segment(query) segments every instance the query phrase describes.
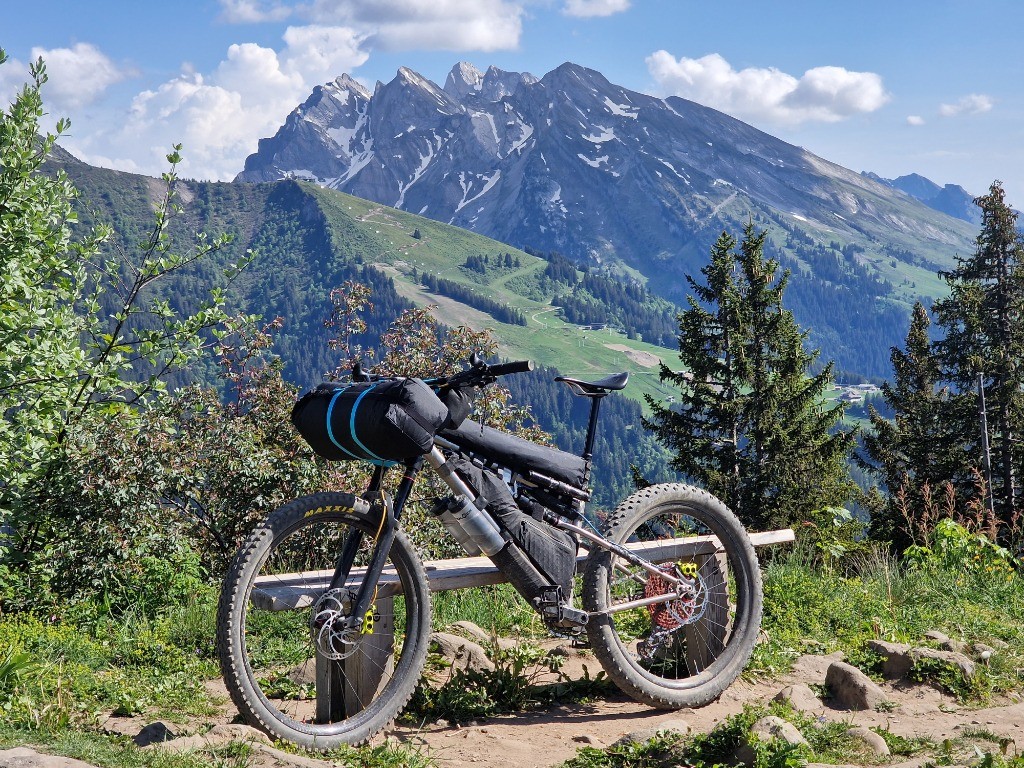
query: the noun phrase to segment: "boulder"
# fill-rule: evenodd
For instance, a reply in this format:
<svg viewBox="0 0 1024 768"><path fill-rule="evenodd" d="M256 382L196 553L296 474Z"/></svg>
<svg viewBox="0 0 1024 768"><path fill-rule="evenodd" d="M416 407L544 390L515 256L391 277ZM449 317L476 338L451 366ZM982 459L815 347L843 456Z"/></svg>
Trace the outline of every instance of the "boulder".
<svg viewBox="0 0 1024 768"><path fill-rule="evenodd" d="M873 710L890 702L884 691L863 672L850 664L838 661L832 663L828 669L825 683L834 698L840 705L853 710Z"/></svg>
<svg viewBox="0 0 1024 768"><path fill-rule="evenodd" d="M909 655L915 664L926 659L938 661L959 670L968 679L974 676L976 669L976 663L963 654L955 652L921 647L912 649Z"/></svg>
<svg viewBox="0 0 1024 768"><path fill-rule="evenodd" d="M435 632L430 635L429 644L431 651L438 653L450 661L453 668L480 671L493 671L495 667L493 663L487 656L482 646L472 641L452 634L440 632Z"/></svg>
<svg viewBox="0 0 1024 768"><path fill-rule="evenodd" d="M452 629L457 631L460 634L480 644L490 643L492 639L491 635L475 623L467 620L462 620L452 624Z"/></svg>
<svg viewBox="0 0 1024 768"><path fill-rule="evenodd" d="M924 633L923 637L928 640L938 643L946 642L950 639L949 636L942 632L937 630L929 630Z"/></svg>
<svg viewBox="0 0 1024 768"><path fill-rule="evenodd" d="M813 690L808 685L801 683L787 686L781 690L774 696L773 700L779 702L788 702L793 709L800 712L817 715L825 711L825 705Z"/></svg>
<svg viewBox="0 0 1024 768"><path fill-rule="evenodd" d="M868 642L868 647L884 659L882 670L883 676L887 679L895 680L907 677L912 667L914 662L910 655L911 648L909 645L878 640L872 640Z"/></svg>
<svg viewBox="0 0 1024 768"><path fill-rule="evenodd" d="M842 660L846 657L841 650L828 655L805 654L797 658L793 666L792 675L802 682L811 685L824 685L828 668L833 662Z"/></svg>
<svg viewBox="0 0 1024 768"><path fill-rule="evenodd" d="M240 724L222 724L214 726L208 733L180 737L165 741L158 741L147 745L145 749L158 749L176 752L183 752L191 750L223 746L234 741L241 741L255 745L270 746L272 742L266 734L252 727Z"/></svg>
<svg viewBox="0 0 1024 768"><path fill-rule="evenodd" d="M887 756L891 754L887 744L882 736L866 727L862 726L857 726L847 729L846 733L851 737L858 740L862 743L875 754L881 756Z"/></svg>
<svg viewBox="0 0 1024 768"><path fill-rule="evenodd" d="M940 650L956 653L963 653L967 647L966 643L953 639L949 639L939 643Z"/></svg>
<svg viewBox="0 0 1024 768"><path fill-rule="evenodd" d="M511 638L499 637L495 638L489 633L478 625L473 622L465 620L461 620L452 624L452 629L461 635L485 647L495 644L499 650L508 650L518 645L517 640Z"/></svg>

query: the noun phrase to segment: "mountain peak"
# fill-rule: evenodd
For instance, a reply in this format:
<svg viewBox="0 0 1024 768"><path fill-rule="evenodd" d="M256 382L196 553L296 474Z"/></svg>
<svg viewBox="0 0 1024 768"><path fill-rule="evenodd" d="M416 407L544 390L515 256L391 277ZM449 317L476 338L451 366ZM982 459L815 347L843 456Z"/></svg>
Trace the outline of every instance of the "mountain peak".
<svg viewBox="0 0 1024 768"><path fill-rule="evenodd" d="M740 231L751 219L771 229L771 251L785 267L829 276L813 286L815 306L849 305L849 313L815 319L839 366L852 365L842 350L858 332L900 326L893 307L915 290L910 280L891 284L891 268L874 269L895 259L911 266L953 264L954 253L970 248L973 227L936 210L963 215L955 188L927 204L827 161L713 109L673 97L663 100L611 83L599 72L568 61L538 80L531 75L461 62L452 67L443 89L407 67L363 101L346 79L349 98L320 98L292 114L275 138L262 140L238 181L299 177L373 201L480 233L512 245L559 252L581 262L648 274L655 290L676 301L685 300L685 275L698 273L720 231ZM895 330L876 345L880 351L870 362L872 375L888 365L887 349L902 338ZM848 302L846 290L867 297L892 297L893 301Z"/></svg>
<svg viewBox="0 0 1024 768"><path fill-rule="evenodd" d="M452 68L447 77L443 90L459 100L463 99L470 93L480 91L482 87L483 75L475 66L467 62L459 62Z"/></svg>
<svg viewBox="0 0 1024 768"><path fill-rule="evenodd" d="M349 75L349 74L344 73L328 84L331 89L344 92L352 92L365 99L371 98L371 92L364 86Z"/></svg>

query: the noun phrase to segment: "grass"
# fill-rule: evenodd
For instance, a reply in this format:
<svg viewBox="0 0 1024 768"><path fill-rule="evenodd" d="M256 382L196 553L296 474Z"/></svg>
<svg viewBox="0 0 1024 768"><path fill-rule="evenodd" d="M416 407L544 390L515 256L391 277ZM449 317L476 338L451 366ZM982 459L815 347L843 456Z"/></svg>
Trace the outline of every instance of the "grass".
<svg viewBox="0 0 1024 768"><path fill-rule="evenodd" d="M530 608L510 584L505 583L485 587L442 592L432 594L433 622L434 629L443 630L460 620L471 621L492 635L504 637L520 637L535 638L545 636L547 631L536 612Z"/></svg>
<svg viewBox="0 0 1024 768"><path fill-rule="evenodd" d="M966 642L1001 640L1010 645L994 655L977 681L969 681L961 691L964 698L979 702L992 694L1020 688L1024 683L1018 670L1024 667L1024 578L996 579L964 569L910 568L877 551L860 556L842 567L826 568L813 566L810 553L799 550L770 558L764 566L765 602L764 627L770 640L756 648L747 675L771 675L788 669L794 658L802 653L810 640L823 652L843 650L852 662L871 673L879 661L865 649L871 638L921 645L924 632L933 628Z"/></svg>

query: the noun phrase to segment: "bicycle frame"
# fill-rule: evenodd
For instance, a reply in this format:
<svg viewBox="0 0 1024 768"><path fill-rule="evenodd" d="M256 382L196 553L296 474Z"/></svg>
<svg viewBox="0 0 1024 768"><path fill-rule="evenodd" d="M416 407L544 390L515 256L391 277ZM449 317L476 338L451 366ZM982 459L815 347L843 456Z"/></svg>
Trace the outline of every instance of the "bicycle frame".
<svg viewBox="0 0 1024 768"><path fill-rule="evenodd" d="M393 498L383 490L384 467L376 467L370 483L363 496L383 517L382 526L365 576L358 591L348 623L353 627L361 626L365 615L370 608L376 584L379 580L405 506L418 476L426 463L454 494L473 502L475 498L473 491L448 464L441 448L458 449L453 444L438 436L430 452L406 463L404 473ZM616 605L601 613L609 614L672 601L694 587L694 581L685 577L681 578L595 532L551 514L544 519L552 526L576 535L590 544L607 551L671 584L675 588L665 593ZM363 536L362 532L354 531L343 546L330 587L339 587L346 582ZM587 454L592 449L594 426L599 399L595 399L588 431ZM575 501L582 508L584 501L578 497ZM580 490L565 485L581 496ZM516 480L526 479L514 474Z"/></svg>

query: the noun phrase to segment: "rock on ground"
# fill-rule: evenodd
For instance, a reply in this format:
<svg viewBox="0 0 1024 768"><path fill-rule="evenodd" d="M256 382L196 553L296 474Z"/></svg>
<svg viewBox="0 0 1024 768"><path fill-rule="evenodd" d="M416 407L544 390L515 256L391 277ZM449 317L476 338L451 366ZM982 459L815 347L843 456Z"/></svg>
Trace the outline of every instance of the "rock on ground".
<svg viewBox="0 0 1024 768"><path fill-rule="evenodd" d="M145 749L159 749L178 752L222 746L234 741L241 741L269 746L272 741L262 732L249 726L238 724L222 724L214 726L207 734L185 736L166 741L159 741L151 744Z"/></svg>
<svg viewBox="0 0 1024 768"><path fill-rule="evenodd" d="M887 744L883 738L877 733L864 726L857 726L848 729L845 733L861 742L866 746L875 754L881 756L887 756L891 754Z"/></svg>
<svg viewBox="0 0 1024 768"><path fill-rule="evenodd" d="M774 701L781 702L787 702L797 711L816 715L825 711L825 704L807 684L798 683L784 687L774 697Z"/></svg>
<svg viewBox="0 0 1024 768"><path fill-rule="evenodd" d="M776 716L765 716L756 721L750 730L750 735L756 737L756 742L761 743L781 739L790 745L809 744L797 728L790 723ZM748 741L737 748L734 757L736 761L750 767L755 762L755 754L752 744Z"/></svg>
<svg viewBox="0 0 1024 768"><path fill-rule="evenodd" d="M454 668L463 668L478 671L493 671L495 666L487 656L482 646L472 641L452 634L441 632L435 632L430 635L429 644L431 650L440 654L450 661Z"/></svg>
<svg viewBox="0 0 1024 768"><path fill-rule="evenodd" d="M889 702L885 692L864 673L852 665L842 662L833 662L828 669L825 682L835 700L841 705L851 710L873 710Z"/></svg>
<svg viewBox="0 0 1024 768"><path fill-rule="evenodd" d="M680 719L670 719L663 721L656 726L631 731L616 741L615 745L622 745L632 743L644 743L666 732L688 735L691 729L687 721Z"/></svg>
<svg viewBox="0 0 1024 768"><path fill-rule="evenodd" d="M806 654L799 657L795 662L791 673L794 678L809 685L824 685L828 668L832 663L843 660L846 656L840 651L827 655Z"/></svg>
<svg viewBox="0 0 1024 768"><path fill-rule="evenodd" d="M915 665L923 659L939 661L957 669L967 678L971 678L975 674L976 666L974 662L966 656L960 653L946 650L937 650L929 648L915 648L909 653Z"/></svg>
<svg viewBox="0 0 1024 768"><path fill-rule="evenodd" d="M0 766L7 768L97 768L91 764L70 758L40 753L26 747L18 747L12 749L0 750Z"/></svg>
<svg viewBox="0 0 1024 768"><path fill-rule="evenodd" d="M910 655L911 646L905 644L895 643L879 640L870 640L867 645L871 650L883 657L882 675L887 679L894 680L905 678L913 667L914 662Z"/></svg>

